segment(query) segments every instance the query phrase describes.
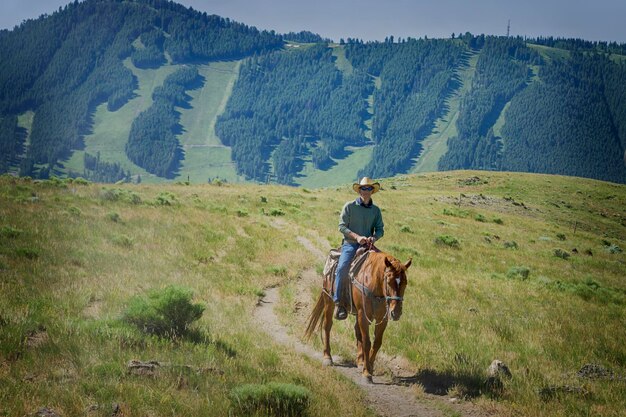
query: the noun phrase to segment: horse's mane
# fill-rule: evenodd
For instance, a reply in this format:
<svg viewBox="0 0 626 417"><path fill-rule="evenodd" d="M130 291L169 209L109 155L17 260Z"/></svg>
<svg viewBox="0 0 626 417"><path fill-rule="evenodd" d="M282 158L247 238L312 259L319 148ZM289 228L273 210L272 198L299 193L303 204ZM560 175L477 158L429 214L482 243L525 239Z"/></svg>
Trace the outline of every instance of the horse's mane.
<svg viewBox="0 0 626 417"><path fill-rule="evenodd" d="M385 260L386 259L392 264L393 268L399 271L403 270L403 264L397 259L388 253L382 252L373 252L368 256L365 269L369 269L373 277L379 276L383 276L386 267Z"/></svg>
<svg viewBox="0 0 626 417"><path fill-rule="evenodd" d="M372 276L380 276L384 273L385 267L385 259L389 256L384 252L371 252L367 259L367 264L368 268L371 272Z"/></svg>

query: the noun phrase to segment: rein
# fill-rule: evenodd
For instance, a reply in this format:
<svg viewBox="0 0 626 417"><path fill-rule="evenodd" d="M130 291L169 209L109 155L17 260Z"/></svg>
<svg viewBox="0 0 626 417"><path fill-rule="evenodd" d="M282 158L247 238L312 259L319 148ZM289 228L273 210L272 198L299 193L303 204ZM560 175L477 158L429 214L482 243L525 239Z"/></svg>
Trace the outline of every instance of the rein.
<svg viewBox="0 0 626 417"><path fill-rule="evenodd" d="M381 296L375 295L372 291L359 281L358 282L356 278L352 278L352 284L362 293L363 299L363 304L365 307L365 297L372 299L372 304L382 302L386 302L386 311L384 316L381 321L387 321L390 313L389 307L390 301L403 301L403 297L395 296L391 296L387 295L389 292L389 285L386 279L385 282L385 294ZM375 319L370 320L364 309L365 317L369 324L373 324ZM385 272L389 269L385 268Z"/></svg>

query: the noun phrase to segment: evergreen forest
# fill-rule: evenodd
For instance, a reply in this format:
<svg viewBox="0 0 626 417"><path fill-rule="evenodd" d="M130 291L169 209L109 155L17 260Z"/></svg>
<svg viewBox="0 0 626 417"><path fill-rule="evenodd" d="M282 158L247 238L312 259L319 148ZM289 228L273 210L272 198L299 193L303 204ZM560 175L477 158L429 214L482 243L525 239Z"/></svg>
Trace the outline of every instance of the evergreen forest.
<svg viewBox="0 0 626 417"><path fill-rule="evenodd" d="M216 62L237 62L231 83L214 102L221 103L213 123L206 123L220 144L204 145L204 159L194 159L194 164L210 163L210 153L226 147L230 164L242 180L297 185L312 172L338 173L337 181L349 182L360 176L379 178L416 171L417 162L427 157L438 170L475 169L563 174L626 183L626 45L613 42L595 42L579 39L504 37L463 33L444 39L395 39L392 35L378 43L349 38L336 43L308 31L280 34L198 11L167 0L78 0L0 34L0 171L43 179L57 174L105 182L137 180L139 171L164 180L178 180L189 156L181 141L191 126L180 114L197 107L198 92L215 87L207 77L207 65ZM112 121L138 96L147 105L133 115L119 150L125 160L113 160L85 147L85 139L94 131L94 116L103 105ZM147 93L140 93L139 71L156 72L165 67L174 69ZM75 152L81 152L80 169L63 167ZM438 141L438 153L428 152L434 140Z"/></svg>

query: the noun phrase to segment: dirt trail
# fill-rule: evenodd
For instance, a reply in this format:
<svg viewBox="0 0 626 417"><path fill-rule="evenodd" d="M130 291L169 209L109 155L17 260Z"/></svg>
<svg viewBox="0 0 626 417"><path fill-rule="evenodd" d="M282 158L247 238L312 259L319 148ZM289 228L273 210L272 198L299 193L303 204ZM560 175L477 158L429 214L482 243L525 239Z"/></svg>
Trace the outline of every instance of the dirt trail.
<svg viewBox="0 0 626 417"><path fill-rule="evenodd" d="M376 362L373 383L366 383L361 376L361 372L354 366L353 362L347 361L333 354L335 364L333 368L355 383L365 392L366 405L382 417L432 417L448 415L451 411L454 415L481 417L488 415L470 403L461 402L454 398L422 393L419 387L410 382L416 373L407 361L397 357L389 358L381 352ZM276 342L319 361L321 368L323 356L321 351L316 350L290 334L280 322L273 309L280 302L279 287L266 289L266 294L259 302L254 314L265 330ZM295 306L299 319L303 321L312 309L309 288L321 280L315 270L311 269L303 272L297 284L298 288ZM302 236L297 240L308 250L321 259L326 255L310 241ZM423 400L419 400L416 395L418 391ZM394 381L405 381L400 383Z"/></svg>

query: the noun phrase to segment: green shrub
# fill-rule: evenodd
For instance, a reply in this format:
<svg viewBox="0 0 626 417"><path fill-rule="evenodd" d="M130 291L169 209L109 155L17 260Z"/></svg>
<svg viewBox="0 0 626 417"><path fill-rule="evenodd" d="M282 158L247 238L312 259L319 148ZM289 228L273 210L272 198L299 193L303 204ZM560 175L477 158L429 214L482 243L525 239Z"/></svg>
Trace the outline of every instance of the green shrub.
<svg viewBox="0 0 626 417"><path fill-rule="evenodd" d="M409 225L404 225L400 227L400 232L407 233L413 233Z"/></svg>
<svg viewBox="0 0 626 417"><path fill-rule="evenodd" d="M477 221L482 222L486 222L487 220L484 215L480 214L476 214L474 218Z"/></svg>
<svg viewBox="0 0 626 417"><path fill-rule="evenodd" d="M512 279L526 280L528 279L530 274L530 270L528 267L524 266L515 266L511 268L510 268L507 273L507 278Z"/></svg>
<svg viewBox="0 0 626 417"><path fill-rule="evenodd" d="M91 184L91 182L81 177L78 177L73 179L72 183L78 185L87 185Z"/></svg>
<svg viewBox="0 0 626 417"><path fill-rule="evenodd" d="M271 275L280 276L287 276L287 271L288 273L287 267L280 265L274 265L267 268L266 267L266 272L273 274Z"/></svg>
<svg viewBox="0 0 626 417"><path fill-rule="evenodd" d="M240 217L247 217L249 214L247 210L245 209L238 209L237 212L237 216Z"/></svg>
<svg viewBox="0 0 626 417"><path fill-rule="evenodd" d="M443 210L443 214L449 216L464 218L469 216L469 212L465 210L457 209L452 209L444 208Z"/></svg>
<svg viewBox="0 0 626 417"><path fill-rule="evenodd" d="M561 241L565 241L566 239L566 235L562 233L557 233L556 235L557 239Z"/></svg>
<svg viewBox="0 0 626 417"><path fill-rule="evenodd" d="M13 238L17 238L22 232L21 230L13 228L14 227L8 226L3 226L0 230L0 237Z"/></svg>
<svg viewBox="0 0 626 417"><path fill-rule="evenodd" d="M311 394L307 388L293 384L281 383L269 383L267 384L247 384L234 388L230 393L230 398L232 405L232 414L236 416L246 416L255 415L288 417L293 416L303 416L308 414L308 410Z"/></svg>
<svg viewBox="0 0 626 417"><path fill-rule="evenodd" d="M120 215L116 212L111 212L109 213L108 213L107 217L109 220L117 223L121 221L121 219Z"/></svg>
<svg viewBox="0 0 626 417"><path fill-rule="evenodd" d="M177 197L173 193L167 192L161 192L156 198L156 204L158 205L169 206L173 205L177 203Z"/></svg>
<svg viewBox="0 0 626 417"><path fill-rule="evenodd" d="M503 220L500 218L495 218L494 217L493 222L497 224L502 225L504 224Z"/></svg>
<svg viewBox="0 0 626 417"><path fill-rule="evenodd" d="M455 248L460 248L460 244L458 240L458 239L449 235L440 235L434 240L435 244L439 245L452 247Z"/></svg>
<svg viewBox="0 0 626 417"><path fill-rule="evenodd" d="M505 248L510 249L518 249L518 244L514 241L505 241L503 245L504 245Z"/></svg>
<svg viewBox="0 0 626 417"><path fill-rule="evenodd" d="M121 235L117 236L114 236L112 240L115 245L127 248L131 248L134 244L134 240L130 237L125 235Z"/></svg>
<svg viewBox="0 0 626 417"><path fill-rule="evenodd" d="M285 213L282 209L276 208L274 208L270 210L270 216L284 216L285 214Z"/></svg>
<svg viewBox="0 0 626 417"><path fill-rule="evenodd" d="M555 248L553 252L554 256L558 257L562 259L566 260L570 257L570 253L565 250L559 248Z"/></svg>
<svg viewBox="0 0 626 417"><path fill-rule="evenodd" d="M178 337L186 334L191 324L202 316L205 308L202 304L195 304L191 303L193 292L189 289L176 286L169 286L163 289L151 291L147 296L136 296L131 299L123 317L125 321L136 326L145 333L169 337Z"/></svg>
<svg viewBox="0 0 626 417"><path fill-rule="evenodd" d="M17 256L26 258L32 260L39 258L40 255L39 250L31 248L17 248L16 250L16 254Z"/></svg>
<svg viewBox="0 0 626 417"><path fill-rule="evenodd" d="M101 192L101 198L108 201L123 201L128 202L134 204L140 204L142 200L138 194L134 192L123 189L112 189L104 188Z"/></svg>
<svg viewBox="0 0 626 417"><path fill-rule="evenodd" d="M82 214L82 212L78 207L72 206L68 209L69 214L76 217L80 217Z"/></svg>
<svg viewBox="0 0 626 417"><path fill-rule="evenodd" d="M618 245L614 244L611 245L607 247L607 251L612 254L622 253L622 250Z"/></svg>

